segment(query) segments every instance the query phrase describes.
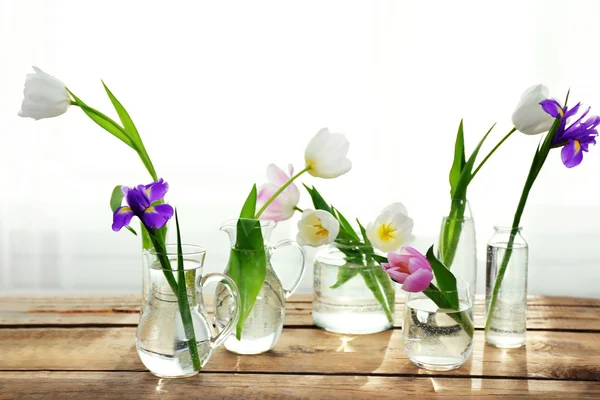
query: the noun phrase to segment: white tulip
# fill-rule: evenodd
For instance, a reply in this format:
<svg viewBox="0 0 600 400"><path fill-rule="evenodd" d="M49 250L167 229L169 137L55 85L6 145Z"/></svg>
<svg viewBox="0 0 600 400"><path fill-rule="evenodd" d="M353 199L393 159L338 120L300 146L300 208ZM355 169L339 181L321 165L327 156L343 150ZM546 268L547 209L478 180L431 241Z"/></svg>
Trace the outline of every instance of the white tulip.
<svg viewBox="0 0 600 400"><path fill-rule="evenodd" d="M316 177L328 179L337 177L346 173L351 169L352 165L351 161L346 157L349 149L349 143L343 134L339 133L330 133L327 128L322 128L310 141L305 151L305 162L307 167L310 167L308 173Z"/></svg>
<svg viewBox="0 0 600 400"><path fill-rule="evenodd" d="M512 116L512 121L516 129L524 134L531 135L539 134L549 130L554 122L554 118L545 112L539 103L549 98L549 91L547 87L541 84L538 84L527 89L523 94L520 101L515 110Z"/></svg>
<svg viewBox="0 0 600 400"><path fill-rule="evenodd" d="M321 210L304 209L301 220L298 223L298 231L297 240L298 244L316 247L332 243L336 239L340 229L339 222L328 211Z"/></svg>
<svg viewBox="0 0 600 400"><path fill-rule="evenodd" d="M390 252L398 249L410 238L413 226L413 220L408 215L406 208L400 203L393 203L384 209L374 222L369 223L366 229L367 236L374 247L384 252Z"/></svg>
<svg viewBox="0 0 600 400"><path fill-rule="evenodd" d="M24 91L24 97L21 108L18 115L22 117L29 117L38 120L44 118L49 118L58 116L66 112L71 102L70 96L65 86L61 81L38 68L33 66L35 73L27 75Z"/></svg>

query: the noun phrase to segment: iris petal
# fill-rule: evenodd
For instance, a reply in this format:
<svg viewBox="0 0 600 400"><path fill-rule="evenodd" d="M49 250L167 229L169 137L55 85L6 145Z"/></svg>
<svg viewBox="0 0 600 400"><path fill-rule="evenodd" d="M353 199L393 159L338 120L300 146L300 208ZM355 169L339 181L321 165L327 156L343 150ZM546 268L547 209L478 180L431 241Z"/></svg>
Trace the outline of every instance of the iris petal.
<svg viewBox="0 0 600 400"><path fill-rule="evenodd" d="M558 102L556 100L552 99L547 99L545 100L544 100L539 103L542 107L545 112L555 118L559 118L564 116L564 114L562 108Z"/></svg>
<svg viewBox="0 0 600 400"><path fill-rule="evenodd" d="M155 206L147 208L141 216L142 221L147 228L152 228L161 229L173 215L174 212L172 207L168 204L160 204Z"/></svg>
<svg viewBox="0 0 600 400"><path fill-rule="evenodd" d="M156 182L150 183L144 187L146 195L148 196L149 201L151 204L164 198L169 189L169 184L161 178Z"/></svg>
<svg viewBox="0 0 600 400"><path fill-rule="evenodd" d="M114 231L118 231L125 226L128 226L134 214L131 208L127 206L123 206L115 210L113 215L113 219L112 230Z"/></svg>
<svg viewBox="0 0 600 400"><path fill-rule="evenodd" d="M568 144L563 147L561 151L561 156L563 164L568 168L572 168L578 165L582 162L583 157L583 153L579 142L575 140L571 140Z"/></svg>

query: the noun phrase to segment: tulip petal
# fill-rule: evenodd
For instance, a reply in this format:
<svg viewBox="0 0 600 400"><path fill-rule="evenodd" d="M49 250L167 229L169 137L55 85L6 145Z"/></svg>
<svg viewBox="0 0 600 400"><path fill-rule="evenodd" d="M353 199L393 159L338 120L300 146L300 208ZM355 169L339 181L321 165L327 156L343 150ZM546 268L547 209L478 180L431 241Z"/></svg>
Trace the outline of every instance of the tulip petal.
<svg viewBox="0 0 600 400"><path fill-rule="evenodd" d="M426 289L430 284L433 279L433 274L431 270L423 269L419 269L408 276L405 281L401 288L403 290L409 292L420 292Z"/></svg>
<svg viewBox="0 0 600 400"><path fill-rule="evenodd" d="M125 226L128 226L132 219L134 214L131 208L127 206L122 206L124 207L117 208L113 214L113 219L112 230L116 232Z"/></svg>
<svg viewBox="0 0 600 400"><path fill-rule="evenodd" d="M390 270L386 270L387 274L396 282L402 284L404 284L409 277L410 275L406 273L393 269L388 269Z"/></svg>
<svg viewBox="0 0 600 400"><path fill-rule="evenodd" d="M286 173L274 164L270 164L267 168L267 176L268 182L275 185L279 187L283 186L290 178Z"/></svg>

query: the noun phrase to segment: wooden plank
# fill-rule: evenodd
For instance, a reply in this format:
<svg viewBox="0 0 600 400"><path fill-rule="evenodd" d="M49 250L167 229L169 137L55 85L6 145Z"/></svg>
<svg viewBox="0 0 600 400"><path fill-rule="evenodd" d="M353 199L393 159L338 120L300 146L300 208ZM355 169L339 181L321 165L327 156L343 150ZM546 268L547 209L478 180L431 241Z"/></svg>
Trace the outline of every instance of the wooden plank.
<svg viewBox="0 0 600 400"><path fill-rule="evenodd" d="M72 399L91 398L98 400L152 399L156 398L165 399L199 398L206 399L333 399L363 399L375 396L379 399L399 399L417 394L419 399L464 397L469 398L516 398L526 396L539 399L563 399L567 398L594 399L600 398L600 382L571 382L528 380L490 379L464 379L413 377L350 376L282 375L214 374L204 373L192 378L167 380L154 377L148 373L120 373L94 372L80 373L51 372L17 373L0 373L0 400L18 399Z"/></svg>
<svg viewBox="0 0 600 400"><path fill-rule="evenodd" d="M414 366L405 356L399 330L392 330L376 334L355 336L334 334L318 329L297 328L284 331L275 349L265 354L252 356L238 356L221 348L216 351L206 367L207 371L220 372L356 374L407 375L429 373ZM40 370L141 371L145 369L139 360L135 350L135 328L96 328L72 329L58 328L46 329L0 329L0 370ZM600 380L600 358L594 355L600 354L600 334L544 331L528 333L527 347L513 350L504 350L484 345L482 332L478 330L472 360L460 369L447 374L480 377L509 377L584 380Z"/></svg>
<svg viewBox="0 0 600 400"><path fill-rule="evenodd" d="M140 295L121 295L119 296L77 296L41 297L29 296L12 298L7 296L0 297L0 325L22 326L29 325L99 325L136 326L139 316ZM528 329L547 330L600 331L600 299L549 297L531 297L529 301L528 314ZM295 295L286 305L286 326L312 326L310 295ZM478 329L484 326L484 305L483 298L479 297L474 308L475 322ZM399 298L396 307L396 328L401 326L403 307L403 300Z"/></svg>

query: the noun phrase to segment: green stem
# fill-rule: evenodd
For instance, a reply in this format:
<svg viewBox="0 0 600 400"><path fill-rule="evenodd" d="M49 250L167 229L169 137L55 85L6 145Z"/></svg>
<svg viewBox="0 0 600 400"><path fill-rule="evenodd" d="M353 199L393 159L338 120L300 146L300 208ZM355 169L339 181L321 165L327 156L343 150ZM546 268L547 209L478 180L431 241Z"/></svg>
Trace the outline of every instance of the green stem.
<svg viewBox="0 0 600 400"><path fill-rule="evenodd" d="M309 171L311 168L310 166L306 166L305 168L293 176L273 194L269 199L256 214L254 218L255 219L259 219L260 216L275 199L278 195L282 193L291 183L305 172Z"/></svg>
<svg viewBox="0 0 600 400"><path fill-rule="evenodd" d="M304 213L302 212L305 211L300 208L296 206L294 206L294 210L298 211L302 213Z"/></svg>
<svg viewBox="0 0 600 400"><path fill-rule="evenodd" d="M201 364L199 356L192 318L187 295L185 278L180 274L179 284L174 276L171 265L166 254L166 249L152 233L148 232L155 249L157 257L161 264L163 273L173 292L176 296L178 300L178 304L182 321L188 342L188 347L195 371L201 370Z"/></svg>
<svg viewBox="0 0 600 400"><path fill-rule="evenodd" d="M451 209L449 215L445 220L444 226L442 229L439 252L445 266L451 269L458 245L462 229L462 223L464 219L464 214L466 206L466 200L460 201L453 199ZM459 202L457 206L455 206L455 202Z"/></svg>
<svg viewBox="0 0 600 400"><path fill-rule="evenodd" d="M494 153L516 130L517 129L513 127L509 133L503 137L503 139L493 148L479 165L473 173L470 178L469 182L473 179L478 172L487 161Z"/></svg>

